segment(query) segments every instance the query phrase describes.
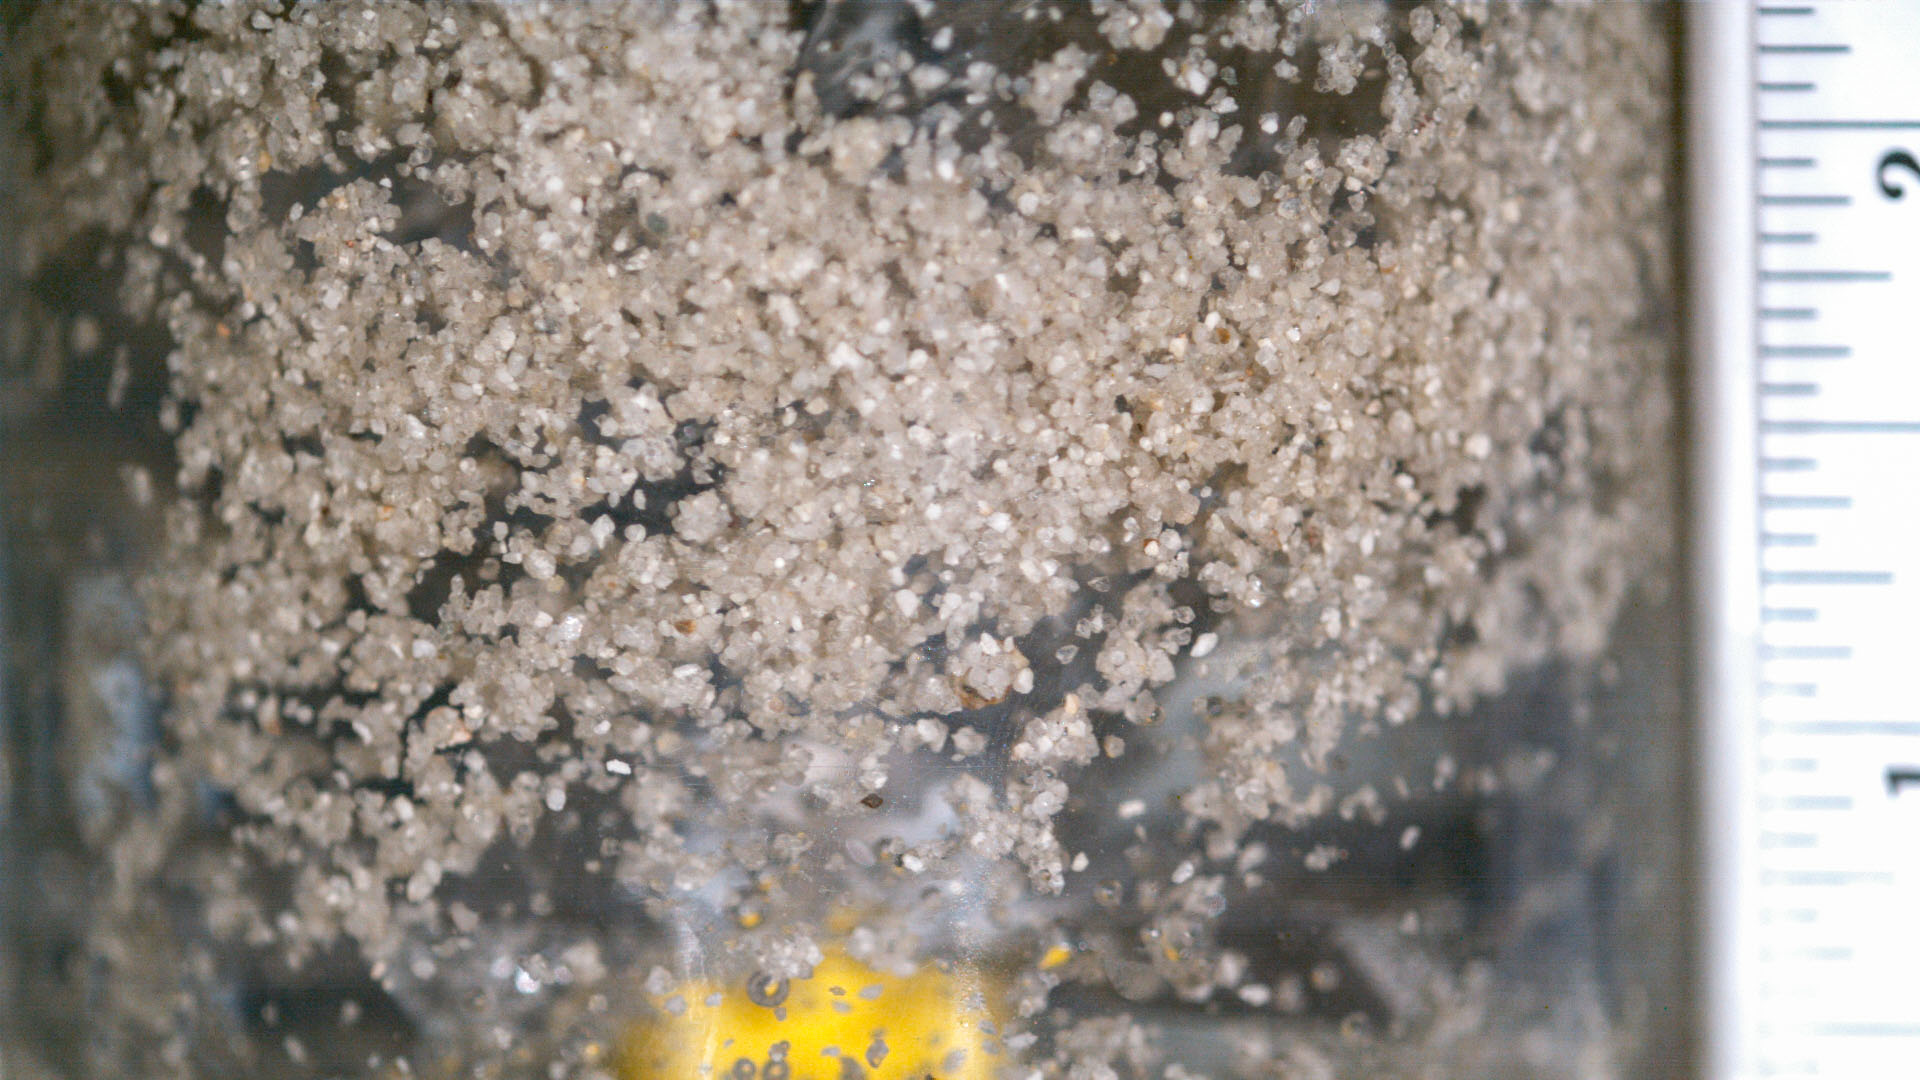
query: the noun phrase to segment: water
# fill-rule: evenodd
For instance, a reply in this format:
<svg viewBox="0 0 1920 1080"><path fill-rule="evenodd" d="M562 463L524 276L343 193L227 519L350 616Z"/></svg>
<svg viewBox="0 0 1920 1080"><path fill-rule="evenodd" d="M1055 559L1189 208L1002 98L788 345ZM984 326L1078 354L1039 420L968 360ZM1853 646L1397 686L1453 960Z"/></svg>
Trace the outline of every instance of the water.
<svg viewBox="0 0 1920 1080"><path fill-rule="evenodd" d="M36 211L15 224L6 424L9 1057L27 1071L170 1075L674 1075L704 1067L806 1076L1648 1076L1683 1068L1686 879L1677 621L1664 574L1671 554L1665 31L1646 8L970 6L846 3L773 8L363 9L320 20L255 11L41 10L13 33L10 182Z"/></svg>

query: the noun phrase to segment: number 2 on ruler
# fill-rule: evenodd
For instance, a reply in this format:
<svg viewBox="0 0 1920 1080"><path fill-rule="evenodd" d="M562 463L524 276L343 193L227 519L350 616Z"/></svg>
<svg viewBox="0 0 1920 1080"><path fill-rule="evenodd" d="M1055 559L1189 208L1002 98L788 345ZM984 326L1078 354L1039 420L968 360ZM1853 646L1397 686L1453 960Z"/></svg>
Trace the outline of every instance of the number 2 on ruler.
<svg viewBox="0 0 1920 1080"><path fill-rule="evenodd" d="M1895 149L1887 152L1880 159L1876 170L1879 187L1885 197L1892 200L1898 200L1904 197L1904 188L1888 177L1889 169L1900 168L1912 173L1915 179L1920 180L1920 164L1911 153L1903 149Z"/></svg>

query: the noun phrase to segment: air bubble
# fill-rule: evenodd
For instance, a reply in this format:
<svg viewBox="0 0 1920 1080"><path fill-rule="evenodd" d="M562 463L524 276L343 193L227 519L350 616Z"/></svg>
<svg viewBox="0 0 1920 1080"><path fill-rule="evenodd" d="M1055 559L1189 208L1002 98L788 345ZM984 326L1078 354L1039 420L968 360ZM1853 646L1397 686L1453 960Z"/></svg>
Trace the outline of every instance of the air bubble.
<svg viewBox="0 0 1920 1080"><path fill-rule="evenodd" d="M789 979L783 978L776 978L764 972L756 972L747 979L746 991L748 999L754 1004L768 1008L775 1008L783 1004L787 997L790 989Z"/></svg>

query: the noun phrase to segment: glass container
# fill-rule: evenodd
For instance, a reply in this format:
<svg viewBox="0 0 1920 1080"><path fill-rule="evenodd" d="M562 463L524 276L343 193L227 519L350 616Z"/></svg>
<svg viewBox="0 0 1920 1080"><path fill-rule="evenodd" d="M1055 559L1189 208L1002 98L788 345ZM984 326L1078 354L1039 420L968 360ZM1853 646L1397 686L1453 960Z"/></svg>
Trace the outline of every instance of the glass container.
<svg viewBox="0 0 1920 1080"><path fill-rule="evenodd" d="M0 711L0 1071L8 1075L978 1079L1684 1076L1688 883L1674 513L1671 36L1663 7L1626 4L1039 3L300 4L28 4L4 16L5 352L0 381L4 711Z"/></svg>

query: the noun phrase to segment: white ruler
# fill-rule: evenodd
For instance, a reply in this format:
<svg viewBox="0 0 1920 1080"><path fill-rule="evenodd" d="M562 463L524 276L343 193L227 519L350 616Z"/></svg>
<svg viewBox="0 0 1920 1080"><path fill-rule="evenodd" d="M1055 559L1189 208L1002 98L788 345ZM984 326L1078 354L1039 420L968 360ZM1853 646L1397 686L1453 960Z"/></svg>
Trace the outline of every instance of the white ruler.
<svg viewBox="0 0 1920 1080"><path fill-rule="evenodd" d="M1712 0L1689 7L1690 202L1694 209L1696 512L1706 852L1708 1075L1714 1080L1767 1077L1920 1078L1920 0Z"/></svg>

